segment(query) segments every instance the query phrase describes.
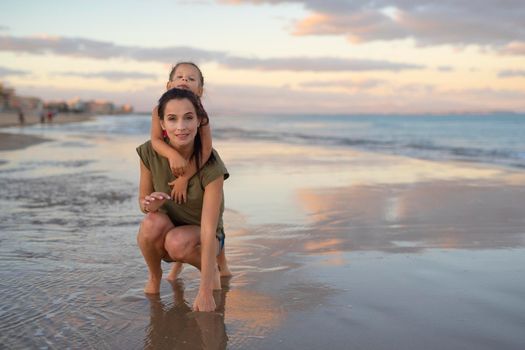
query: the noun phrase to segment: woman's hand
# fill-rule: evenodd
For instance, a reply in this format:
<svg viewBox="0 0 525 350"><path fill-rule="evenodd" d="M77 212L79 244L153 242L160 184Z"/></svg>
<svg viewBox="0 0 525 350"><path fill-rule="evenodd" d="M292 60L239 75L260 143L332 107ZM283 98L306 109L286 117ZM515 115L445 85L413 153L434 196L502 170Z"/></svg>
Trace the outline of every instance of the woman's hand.
<svg viewBox="0 0 525 350"><path fill-rule="evenodd" d="M161 192L154 192L149 195L147 195L141 200L141 204L144 211L147 212L154 212L158 210L164 203L165 201L170 199L170 196L168 194Z"/></svg>
<svg viewBox="0 0 525 350"><path fill-rule="evenodd" d="M210 312L215 311L216 307L216 304L211 290L204 292L200 289L199 292L194 302L193 306L193 310L195 311L206 312Z"/></svg>
<svg viewBox="0 0 525 350"><path fill-rule="evenodd" d="M178 177L183 176L188 165L188 163L186 159L185 159L180 155L176 152L172 152L172 154L168 159L171 171L176 176Z"/></svg>
<svg viewBox="0 0 525 350"><path fill-rule="evenodd" d="M178 204L182 204L186 203L187 197L187 192L188 180L185 176L181 176L179 177L173 181L168 183L169 186L172 186L171 196L176 203Z"/></svg>

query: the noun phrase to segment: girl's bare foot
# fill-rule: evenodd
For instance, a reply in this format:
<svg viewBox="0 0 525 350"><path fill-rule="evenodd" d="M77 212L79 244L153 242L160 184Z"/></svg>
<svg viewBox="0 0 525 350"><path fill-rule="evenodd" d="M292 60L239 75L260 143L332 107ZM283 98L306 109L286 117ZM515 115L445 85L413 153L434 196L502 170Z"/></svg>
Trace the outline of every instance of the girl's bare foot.
<svg viewBox="0 0 525 350"><path fill-rule="evenodd" d="M216 290L220 290L221 288L221 282L220 278L221 276L219 271L216 265L215 269L214 280L213 289Z"/></svg>
<svg viewBox="0 0 525 350"><path fill-rule="evenodd" d="M223 263L225 264L219 264L218 268L219 268L220 273L220 277L228 277L232 276L232 274L226 262Z"/></svg>
<svg viewBox="0 0 525 350"><path fill-rule="evenodd" d="M166 278L169 281L175 281L183 269L183 265L182 263L177 261L177 262L174 263L171 269Z"/></svg>
<svg viewBox="0 0 525 350"><path fill-rule="evenodd" d="M221 277L230 277L232 274L228 266L225 254L225 249L222 249L220 253L217 257L217 262Z"/></svg>

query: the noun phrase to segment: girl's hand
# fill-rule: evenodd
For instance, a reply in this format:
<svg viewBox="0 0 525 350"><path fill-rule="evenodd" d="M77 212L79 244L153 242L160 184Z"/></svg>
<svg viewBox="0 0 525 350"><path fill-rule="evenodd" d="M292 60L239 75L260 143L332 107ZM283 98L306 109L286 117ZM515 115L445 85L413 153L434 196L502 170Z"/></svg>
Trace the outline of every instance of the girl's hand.
<svg viewBox="0 0 525 350"><path fill-rule="evenodd" d="M167 200L171 198L168 194L161 192L154 192L149 195L145 196L141 201L142 208L147 212L154 212L158 210L164 203Z"/></svg>
<svg viewBox="0 0 525 350"><path fill-rule="evenodd" d="M194 302L193 306L193 310L199 312L210 312L215 311L216 307L215 301L213 297L213 294L211 290L207 292L201 292L199 289L199 292Z"/></svg>
<svg viewBox="0 0 525 350"><path fill-rule="evenodd" d="M176 152L173 152L173 155L168 158L169 163L171 171L175 176L179 177L183 175L188 165L188 162L181 156Z"/></svg>
<svg viewBox="0 0 525 350"><path fill-rule="evenodd" d="M178 204L182 204L186 203L187 197L187 193L188 179L184 177L179 177L173 181L168 183L169 186L172 186L171 196L176 203Z"/></svg>

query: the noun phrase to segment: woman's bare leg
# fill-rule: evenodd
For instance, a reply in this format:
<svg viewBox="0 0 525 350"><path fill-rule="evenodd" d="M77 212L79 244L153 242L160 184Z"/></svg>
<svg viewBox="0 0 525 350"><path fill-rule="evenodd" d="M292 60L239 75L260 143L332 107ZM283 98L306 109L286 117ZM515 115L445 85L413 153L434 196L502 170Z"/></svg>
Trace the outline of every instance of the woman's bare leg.
<svg viewBox="0 0 525 350"><path fill-rule="evenodd" d="M149 272L148 280L144 288L144 292L150 294L157 294L160 290L160 283L162 278L161 259L167 254L164 248L164 243L165 237L169 230L174 227L167 215L160 213L148 213L144 218L140 226L139 232L137 237L137 241L146 262Z"/></svg>
<svg viewBox="0 0 525 350"><path fill-rule="evenodd" d="M200 232L200 227L193 225L187 225L183 226L179 226L172 229L167 233L164 247L170 258L179 262L188 263L194 266L200 270L201 268ZM221 289L220 284L220 274L217 265L215 268L214 289ZM216 240L217 248L218 250L218 243Z"/></svg>

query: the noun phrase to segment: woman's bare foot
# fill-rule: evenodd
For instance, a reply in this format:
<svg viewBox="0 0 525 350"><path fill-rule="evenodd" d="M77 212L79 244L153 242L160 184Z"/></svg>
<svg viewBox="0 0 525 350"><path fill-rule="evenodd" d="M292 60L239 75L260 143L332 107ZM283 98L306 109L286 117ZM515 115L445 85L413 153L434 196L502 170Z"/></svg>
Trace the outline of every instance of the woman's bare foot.
<svg viewBox="0 0 525 350"><path fill-rule="evenodd" d="M159 294L160 292L160 288L161 278L154 278L150 276L144 288L144 293L149 294Z"/></svg>
<svg viewBox="0 0 525 350"><path fill-rule="evenodd" d="M169 281L175 281L183 269L183 265L182 263L177 261L177 262L174 263L171 269L166 278Z"/></svg>

